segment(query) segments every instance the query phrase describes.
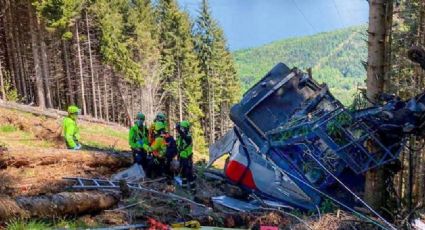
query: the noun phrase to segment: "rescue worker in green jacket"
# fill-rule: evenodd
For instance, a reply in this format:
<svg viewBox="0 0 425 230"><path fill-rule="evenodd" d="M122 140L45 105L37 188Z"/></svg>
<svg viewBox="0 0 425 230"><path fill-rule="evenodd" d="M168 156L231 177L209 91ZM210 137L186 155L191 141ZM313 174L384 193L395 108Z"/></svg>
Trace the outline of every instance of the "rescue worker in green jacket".
<svg viewBox="0 0 425 230"><path fill-rule="evenodd" d="M192 161L193 153L193 142L192 137L190 131L190 124L188 120L184 120L176 124L176 128L178 132L177 142L176 140L179 162L180 160L180 167L182 179L182 188L188 188L188 184L192 193L196 193L195 179L193 171L193 159Z"/></svg>
<svg viewBox="0 0 425 230"><path fill-rule="evenodd" d="M77 123L77 121L78 115L80 111L78 107L73 105L72 105L68 107L68 116L65 117L63 121L63 129L65 142L67 146L68 149L78 150L81 149L80 140L79 129Z"/></svg>
<svg viewBox="0 0 425 230"><path fill-rule="evenodd" d="M157 122L161 122L165 125L165 129L167 132L167 125L168 127L166 116L164 113L160 112L156 115L156 116L152 124L149 129L149 143L152 143L154 141L155 137L155 123Z"/></svg>
<svg viewBox="0 0 425 230"><path fill-rule="evenodd" d="M147 151L149 147L148 144L149 144L148 139L148 130L145 124L145 115L142 113L138 113L136 117L135 124L130 128L129 137L129 144L133 153L133 157L134 163L141 164L143 168L146 172L148 170Z"/></svg>

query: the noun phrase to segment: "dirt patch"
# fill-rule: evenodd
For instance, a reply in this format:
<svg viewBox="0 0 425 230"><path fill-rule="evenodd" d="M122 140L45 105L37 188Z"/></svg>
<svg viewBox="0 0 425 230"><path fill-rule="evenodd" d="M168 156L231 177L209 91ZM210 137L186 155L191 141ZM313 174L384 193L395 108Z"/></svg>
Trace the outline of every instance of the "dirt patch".
<svg viewBox="0 0 425 230"><path fill-rule="evenodd" d="M4 169L0 171L0 192L11 196L49 194L62 191L68 184L61 178L66 177L108 178L119 169L128 167L131 163L131 158L127 155L123 154L89 151L76 151L52 149L44 149L36 150L30 149L25 151L8 151L0 155L0 166Z"/></svg>
<svg viewBox="0 0 425 230"><path fill-rule="evenodd" d="M15 111L6 109L0 108L0 124L10 124L14 126L18 129L24 131L34 134L35 137L40 140L47 140L56 143L60 145L62 141L61 134L61 128L60 121L46 118L41 116L36 116Z"/></svg>

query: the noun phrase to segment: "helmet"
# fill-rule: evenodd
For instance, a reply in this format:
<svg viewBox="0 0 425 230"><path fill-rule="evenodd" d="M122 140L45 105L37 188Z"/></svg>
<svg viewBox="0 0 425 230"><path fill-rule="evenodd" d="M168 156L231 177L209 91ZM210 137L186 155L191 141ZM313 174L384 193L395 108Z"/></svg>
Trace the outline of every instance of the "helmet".
<svg viewBox="0 0 425 230"><path fill-rule="evenodd" d="M144 121L145 119L145 115L143 113L139 112L136 116L137 121L138 120L140 120Z"/></svg>
<svg viewBox="0 0 425 230"><path fill-rule="evenodd" d="M186 120L184 120L180 122L180 125L181 127L189 129L190 127L190 122Z"/></svg>
<svg viewBox="0 0 425 230"><path fill-rule="evenodd" d="M154 127L156 132L158 132L162 130L166 130L164 129L166 128L164 123L159 121L158 121L154 123Z"/></svg>
<svg viewBox="0 0 425 230"><path fill-rule="evenodd" d="M155 120L156 121L165 122L166 120L166 115L164 113L160 112L156 115Z"/></svg>
<svg viewBox="0 0 425 230"><path fill-rule="evenodd" d="M81 111L80 110L77 106L73 105L72 105L70 106L69 106L67 110L69 114L77 114Z"/></svg>

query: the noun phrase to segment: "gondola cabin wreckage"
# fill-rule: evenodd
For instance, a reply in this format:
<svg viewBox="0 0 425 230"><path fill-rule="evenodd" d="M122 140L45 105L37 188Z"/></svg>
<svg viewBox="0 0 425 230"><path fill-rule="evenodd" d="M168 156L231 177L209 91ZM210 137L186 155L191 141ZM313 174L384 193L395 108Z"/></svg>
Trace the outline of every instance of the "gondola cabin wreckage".
<svg viewBox="0 0 425 230"><path fill-rule="evenodd" d="M399 155L405 145L407 138L412 135L424 137L425 133L425 92L404 102L398 96L382 95L382 104L359 110L348 109L330 93L327 86L318 84L312 77L296 68L290 69L285 64L279 63L261 80L245 93L241 101L232 107L230 117L235 127L210 148L210 164L224 154L230 154L224 169L224 176L231 182L263 199L280 203L305 210L315 210L326 198L355 213L355 207L366 207L379 217L379 215L364 202L361 196L363 192L366 171L388 164L397 165ZM391 226L384 219L385 225Z"/></svg>

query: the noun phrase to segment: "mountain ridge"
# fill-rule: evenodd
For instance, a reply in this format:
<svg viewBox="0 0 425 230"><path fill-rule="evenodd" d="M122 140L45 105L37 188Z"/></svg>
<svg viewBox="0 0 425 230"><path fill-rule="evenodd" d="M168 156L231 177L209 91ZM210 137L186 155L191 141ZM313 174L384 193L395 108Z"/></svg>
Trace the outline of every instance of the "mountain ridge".
<svg viewBox="0 0 425 230"><path fill-rule="evenodd" d="M301 69L313 68L313 77L321 83L327 83L332 93L345 104L349 104L352 100L352 96L356 91L357 86L364 85L364 80L366 76L366 71L363 66L362 62L367 58L366 30L366 24L328 32L319 33L314 35L280 40L259 47L240 50L233 52L234 57L238 73L241 79L242 87L245 91L256 82L260 79L275 65L279 62L283 62L290 67L297 67Z"/></svg>

